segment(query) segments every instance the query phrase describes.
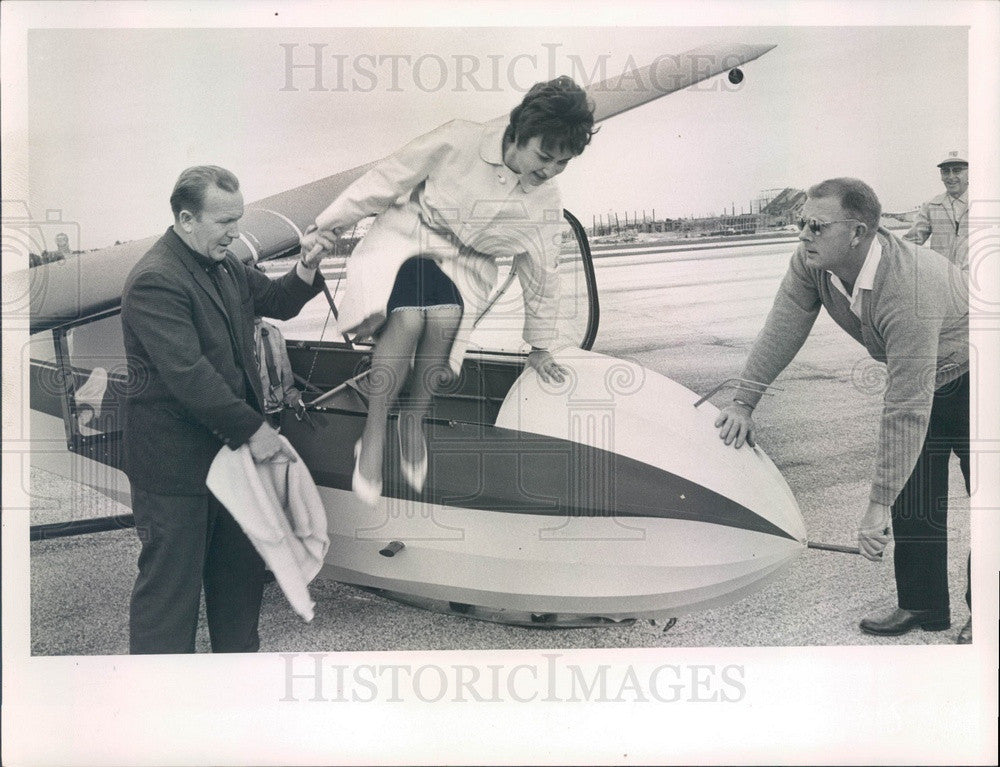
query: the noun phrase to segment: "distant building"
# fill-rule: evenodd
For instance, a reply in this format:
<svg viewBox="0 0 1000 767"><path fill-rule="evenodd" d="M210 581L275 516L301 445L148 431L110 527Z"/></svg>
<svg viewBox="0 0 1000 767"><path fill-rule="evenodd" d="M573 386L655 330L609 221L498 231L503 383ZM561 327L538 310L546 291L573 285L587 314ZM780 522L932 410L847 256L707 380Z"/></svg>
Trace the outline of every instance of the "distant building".
<svg viewBox="0 0 1000 767"><path fill-rule="evenodd" d="M784 188L772 196L759 212L762 227L777 227L786 226L793 223L798 217L807 194L802 190L791 188Z"/></svg>
<svg viewBox="0 0 1000 767"><path fill-rule="evenodd" d="M735 202L730 213L724 210L723 214L674 219L668 218L656 219L654 210L653 218L647 219L644 211L641 221L634 212L631 218L626 214L622 220L613 212L605 216L594 216L591 229L591 236L614 236L617 241L627 237L635 238L638 233L674 233L686 238L699 237L746 235L772 229L780 229L793 225L799 216L807 195L803 190L787 187L762 190L755 199L751 199L749 212L736 213Z"/></svg>

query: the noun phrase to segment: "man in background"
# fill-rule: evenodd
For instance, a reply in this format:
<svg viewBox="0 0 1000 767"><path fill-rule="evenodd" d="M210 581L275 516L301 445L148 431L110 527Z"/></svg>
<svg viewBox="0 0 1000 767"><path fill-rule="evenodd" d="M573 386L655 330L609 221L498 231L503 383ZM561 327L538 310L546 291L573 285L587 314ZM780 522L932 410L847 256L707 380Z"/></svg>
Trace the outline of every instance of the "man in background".
<svg viewBox="0 0 1000 767"><path fill-rule="evenodd" d="M947 157L938 164L942 181L946 191L921 205L914 223L902 238L920 244L924 244L945 257L963 271L968 273L968 161L957 151L951 151Z"/></svg>
<svg viewBox="0 0 1000 767"><path fill-rule="evenodd" d="M39 255L32 253L29 254L29 266L33 267L65 260L69 256L75 255L69 247L69 238L65 233L61 232L55 236L56 251L45 250Z"/></svg>

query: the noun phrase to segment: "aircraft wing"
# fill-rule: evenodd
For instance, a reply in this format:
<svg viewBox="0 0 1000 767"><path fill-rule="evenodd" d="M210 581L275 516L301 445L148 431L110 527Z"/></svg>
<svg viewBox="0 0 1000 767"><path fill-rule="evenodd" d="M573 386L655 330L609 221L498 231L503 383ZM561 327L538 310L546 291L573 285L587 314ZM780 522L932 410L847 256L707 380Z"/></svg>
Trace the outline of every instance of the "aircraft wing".
<svg viewBox="0 0 1000 767"><path fill-rule="evenodd" d="M758 58L776 46L767 44L730 44L705 45L680 54L669 54L660 56L651 64L635 70L627 70L620 76L606 79L587 88L588 95L595 103L595 120L599 122L742 65Z"/></svg>

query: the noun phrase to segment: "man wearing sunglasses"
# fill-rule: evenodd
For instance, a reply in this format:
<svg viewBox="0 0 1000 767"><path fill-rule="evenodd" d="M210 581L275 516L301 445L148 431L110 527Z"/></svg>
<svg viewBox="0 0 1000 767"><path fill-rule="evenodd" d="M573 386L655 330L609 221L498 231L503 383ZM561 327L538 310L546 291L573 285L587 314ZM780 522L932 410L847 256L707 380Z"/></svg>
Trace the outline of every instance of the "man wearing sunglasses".
<svg viewBox="0 0 1000 767"><path fill-rule="evenodd" d="M864 557L878 562L888 542L890 527L896 544L894 562L899 607L885 615L861 620L860 630L875 635L900 635L918 627L931 632L950 628L947 552L948 458L955 451L969 490L969 396L968 303L963 272L928 249L903 241L879 226L881 206L871 187L855 178L829 179L809 189L801 212L799 241L771 310L743 368L742 378L769 385L793 359L809 335L821 307L876 360L885 363L887 375L876 458L868 504L858 526L859 547ZM725 444L754 445L755 426L752 413L762 394L758 389L740 388L715 423ZM957 641L971 641L971 618Z"/></svg>
<svg viewBox="0 0 1000 767"><path fill-rule="evenodd" d="M946 191L921 205L914 224L902 237L907 240L920 244L925 244L947 258L962 270L968 272L968 161L957 151L953 151L937 165Z"/></svg>

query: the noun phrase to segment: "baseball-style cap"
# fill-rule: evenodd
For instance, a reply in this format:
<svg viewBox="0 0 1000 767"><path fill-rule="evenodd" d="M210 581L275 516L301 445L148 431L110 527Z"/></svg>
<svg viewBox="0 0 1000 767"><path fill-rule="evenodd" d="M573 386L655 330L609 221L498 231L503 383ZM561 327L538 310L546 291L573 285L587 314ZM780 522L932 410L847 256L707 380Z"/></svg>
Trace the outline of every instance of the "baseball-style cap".
<svg viewBox="0 0 1000 767"><path fill-rule="evenodd" d="M956 165L960 164L965 165L969 165L968 161L964 156L964 154L956 150L949 152L947 157L936 165L940 167L947 165Z"/></svg>

